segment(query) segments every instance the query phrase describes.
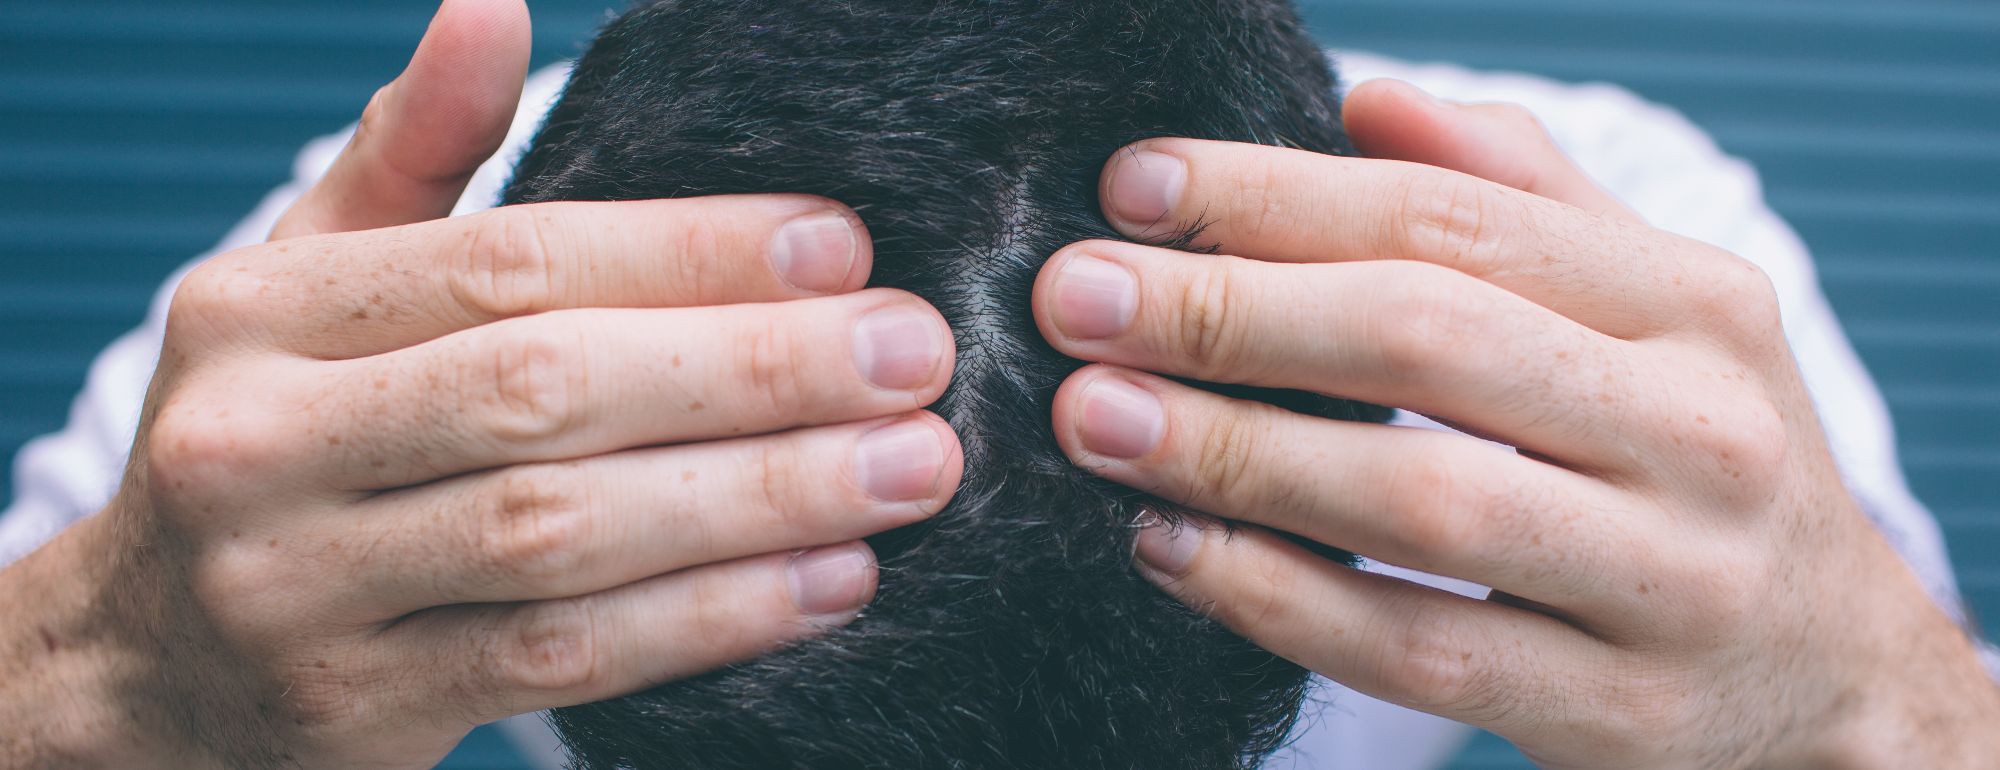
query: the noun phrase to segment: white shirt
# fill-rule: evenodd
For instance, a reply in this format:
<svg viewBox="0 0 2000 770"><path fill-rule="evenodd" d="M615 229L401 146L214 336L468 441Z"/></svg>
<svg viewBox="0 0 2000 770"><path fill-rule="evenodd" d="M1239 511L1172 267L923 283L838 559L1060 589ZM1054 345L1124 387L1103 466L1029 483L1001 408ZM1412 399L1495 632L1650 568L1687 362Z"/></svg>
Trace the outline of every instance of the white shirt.
<svg viewBox="0 0 2000 770"><path fill-rule="evenodd" d="M1418 66L1362 54L1339 56L1348 83L1388 76L1407 80L1449 100L1518 102L1538 114L1560 145L1598 181L1660 228L1721 246L1761 266L1777 286L1786 331L1821 414L1828 418L1827 434L1849 487L1941 606L1962 620L1959 596L1936 522L1910 492L1897 460L1890 419L1883 400L1849 344L1819 288L1809 254L1800 239L1763 201L1760 180L1748 164L1724 154L1683 116L1612 86L1563 84L1532 76L1476 72L1446 65ZM0 517L0 566L39 547L67 525L104 507L117 487L136 427L137 418L160 348L168 302L179 273L159 291L144 325L119 339L97 358L64 430L29 443L14 461L15 500ZM1441 766L1471 733L1467 727L1372 700L1324 681L1316 714L1308 714L1298 744L1272 761L1272 768L1367 768L1371 770L1416 770ZM456 213L489 208L567 77L567 66L557 66L531 76L504 150L477 173ZM272 193L210 253L218 253L261 241L290 204L322 175L350 137L352 129L309 143L294 164L294 180ZM540 758L555 759L538 722L515 720L514 733ZM1485 589L1470 584L1379 568L1481 597ZM1446 430L1417 417L1401 421ZM2000 655L1988 658L2000 672Z"/></svg>

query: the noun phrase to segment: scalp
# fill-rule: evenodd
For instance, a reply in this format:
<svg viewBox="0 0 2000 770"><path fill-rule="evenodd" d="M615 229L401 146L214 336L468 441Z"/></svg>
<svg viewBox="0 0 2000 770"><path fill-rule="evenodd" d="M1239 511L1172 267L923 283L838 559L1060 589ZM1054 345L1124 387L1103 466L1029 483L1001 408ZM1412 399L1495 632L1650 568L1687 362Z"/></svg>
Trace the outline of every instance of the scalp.
<svg viewBox="0 0 2000 770"><path fill-rule="evenodd" d="M959 370L936 410L958 430L966 451L966 478L957 499L934 520L873 539L883 565L879 599L854 625L752 662L617 701L560 711L556 722L583 767L1211 768L1253 766L1284 739L1295 717L1307 675L1168 599L1130 570L1130 524L1150 500L1075 469L1059 451L1047 421L1054 389L1079 366L1043 343L1028 308L1039 267L1064 244L1119 235L1098 215L1098 173L1114 151L1136 140L1164 136L1250 141L1346 154L1332 74L1287 3L1270 0L793 0L667 0L642 4L610 25L585 58L507 193L507 202L618 200L777 191L822 195L855 206L876 239L874 285L911 290L938 307L958 336ZM1381 410L1294 394L1235 389L1228 392L1332 417L1381 419ZM1201 223L1186 222L1173 243L1185 244Z"/></svg>

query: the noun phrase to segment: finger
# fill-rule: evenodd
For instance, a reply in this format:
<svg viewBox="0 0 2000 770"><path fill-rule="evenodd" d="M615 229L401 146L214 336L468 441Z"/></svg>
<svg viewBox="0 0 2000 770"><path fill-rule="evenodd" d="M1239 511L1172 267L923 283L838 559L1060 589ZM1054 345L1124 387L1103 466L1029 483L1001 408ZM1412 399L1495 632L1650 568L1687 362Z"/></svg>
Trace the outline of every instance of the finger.
<svg viewBox="0 0 2000 770"><path fill-rule="evenodd" d="M1344 124L1357 147L1368 157L1412 162L1454 170L1594 212L1642 223L1643 218L1595 182L1564 152L1535 115L1519 105L1494 103L1464 104L1441 100L1406 82L1384 79L1362 83L1349 94L1343 105Z"/></svg>
<svg viewBox="0 0 2000 770"><path fill-rule="evenodd" d="M568 311L492 324L405 351L365 360L318 365L336 370L296 392L321 394L312 406L344 417L322 433L336 451L315 453L334 485L349 489L391 489L477 470L588 457L624 449L758 435L804 426L835 424L895 415L924 407L941 395L952 374L951 330L936 310L910 294L891 290L874 291L784 304L682 309Z"/></svg>
<svg viewBox="0 0 2000 770"><path fill-rule="evenodd" d="M1046 338L1067 356L1205 381L1304 390L1403 408L1450 422L1481 435L1583 467L1629 460L1638 447L1655 447L1663 425L1634 425L1630 417L1654 408L1664 376L1640 368L1652 358L1634 344L1601 335L1526 300L1458 272L1426 264L1396 261L1324 265L1284 265L1190 254L1120 242L1098 241L1072 245L1049 262L1036 286L1033 311Z"/></svg>
<svg viewBox="0 0 2000 770"><path fill-rule="evenodd" d="M614 203L560 203L506 208L439 222L266 245L225 257L227 264L211 266L198 280L214 283L232 321L259 330L257 342L318 359L356 358L395 350L498 320L563 309L591 307L678 307L787 300L856 290L865 285L872 265L869 240L859 220L846 207L815 197L773 195Z"/></svg>
<svg viewBox="0 0 2000 770"><path fill-rule="evenodd" d="M953 431L936 415L919 415L749 439L628 452L571 463L515 467L376 497L365 505L375 546L348 603L387 619L442 605L528 601L584 595L680 569L755 555L855 540L922 520L938 512L955 491L962 472L962 455ZM357 524L345 519L337 525L350 530Z"/></svg>
<svg viewBox="0 0 2000 770"><path fill-rule="evenodd" d="M1095 366L1074 377L1059 390L1055 406L1057 440L1074 462L1093 473L1215 516L1273 527L1391 564L1472 581L1591 616L1620 617L1638 600L1636 575L1645 575L1662 534L1615 490L1599 482L1478 441L1435 431L1313 419L1255 402L1233 400L1158 378Z"/></svg>
<svg viewBox="0 0 2000 770"><path fill-rule="evenodd" d="M522 0L444 0L406 70L371 99L351 141L323 178L291 207L274 228L271 239L278 240L318 233L347 232L436 219L448 215L475 171L502 144L515 115L530 61L532 42L528 10Z"/></svg>
<svg viewBox="0 0 2000 770"><path fill-rule="evenodd" d="M1609 335L1633 339L1704 322L1706 304L1685 301L1719 270L1741 261L1721 250L1622 219L1592 213L1453 171L1404 162L1333 157L1294 150L1229 143L1161 138L1116 154L1105 174L1103 194L1107 215L1121 232L1141 240L1198 229L1191 245L1263 261L1300 263L1411 260L1445 266L1485 280Z"/></svg>
<svg viewBox="0 0 2000 770"><path fill-rule="evenodd" d="M746 660L852 620L875 595L877 567L866 544L853 543L796 554L772 555L695 568L579 598L513 605L448 608L414 615L382 632L388 650L426 664L418 681L401 689L407 713L469 719L474 725L533 711L611 699Z"/></svg>
<svg viewBox="0 0 2000 770"><path fill-rule="evenodd" d="M1155 527L1140 531L1137 551L1142 573L1176 597L1266 649L1354 689L1389 702L1480 727L1520 742L1567 730L1566 738L1594 734L1606 725L1591 725L1609 656L1597 642L1551 618L1351 568L1318 557L1267 532L1247 528L1225 535L1210 525L1182 528Z"/></svg>

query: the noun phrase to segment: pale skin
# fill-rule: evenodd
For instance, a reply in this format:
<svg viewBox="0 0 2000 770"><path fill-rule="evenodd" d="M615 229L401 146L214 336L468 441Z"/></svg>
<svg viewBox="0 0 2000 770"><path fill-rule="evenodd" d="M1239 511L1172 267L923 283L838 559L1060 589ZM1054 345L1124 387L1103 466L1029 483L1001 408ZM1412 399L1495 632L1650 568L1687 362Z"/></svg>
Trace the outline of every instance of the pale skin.
<svg viewBox="0 0 2000 770"><path fill-rule="evenodd" d="M1195 219L1211 223L1200 243L1229 256L1202 256L1114 242L1075 244L1047 264L1035 294L1035 317L1053 345L1094 365L1065 383L1054 411L1058 438L1079 466L1245 527L1204 519L1143 529L1136 552L1142 574L1268 649L1368 694L1498 732L1546 768L1983 767L2000 755L2000 697L1967 636L1937 608L1845 490L1783 334L1770 282L1741 257L1651 228L1566 160L1531 115L1511 106L1444 104L1401 82L1362 85L1347 103L1346 122L1368 161L1279 149L1170 139L1142 143L1111 160L1103 180L1107 216L1138 240ZM1521 451L1437 431L1318 420L1210 394L1146 373L1321 392L1410 409ZM1271 533L1283 529L1381 561L1496 587L1486 602L1332 564Z"/></svg>
<svg viewBox="0 0 2000 770"><path fill-rule="evenodd" d="M927 517L945 505L963 469L955 437L923 411L949 380L952 356L941 317L910 295L869 290L866 230L838 203L795 196L532 207L444 220L468 175L501 141L527 62L527 17L518 0L448 0L409 70L374 102L354 144L263 245L217 258L178 294L129 477L111 506L0 576L0 766L429 767L479 722L621 694L746 658L854 616L874 592L874 564L858 538ZM1346 121L1372 162L1168 139L1119 154L1105 174L1109 217L1135 238L1187 211L1208 220L1219 257L1108 243L1077 244L1049 262L1033 310L1053 344L1093 365L1064 386L1054 417L1060 439L1082 467L1253 527L1142 531L1140 572L1262 645L1362 691L1500 732L1548 767L1968 766L1993 755L2000 701L1963 635L1930 602L1841 488L1759 274L1734 256L1649 229L1570 166L1532 120L1507 107L1439 105L1396 83L1357 91ZM1523 455L1451 435L1309 420L1181 387L1142 371L1323 391L1413 409L1524 449ZM1495 601L1463 599L1315 560L1257 527L1283 528L1376 558L1497 586Z"/></svg>

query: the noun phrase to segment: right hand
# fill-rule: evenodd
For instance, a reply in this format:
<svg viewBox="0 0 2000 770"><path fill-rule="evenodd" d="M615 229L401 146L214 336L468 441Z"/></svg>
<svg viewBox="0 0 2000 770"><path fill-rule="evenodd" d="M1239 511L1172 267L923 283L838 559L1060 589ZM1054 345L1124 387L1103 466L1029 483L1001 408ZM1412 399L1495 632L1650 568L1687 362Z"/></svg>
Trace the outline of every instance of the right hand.
<svg viewBox="0 0 2000 770"><path fill-rule="evenodd" d="M84 716L37 731L43 750L0 743L0 760L86 757L81 745L118 746L125 762L179 766L431 766L475 725L531 711L606 699L745 659L854 616L875 592L873 555L858 539L935 514L955 490L963 461L949 426L920 410L942 394L952 372L951 333L935 310L905 292L861 291L871 267L868 238L853 212L821 198L778 196L527 206L440 220L505 133L527 64L527 15L519 0L448 0L407 72L373 101L356 137L324 181L283 218L271 242L222 255L195 270L178 290L126 482L109 509L3 575L0 602L50 643L0 631L0 716L30 719L39 702L85 703ZM77 601L29 601L44 587Z"/></svg>

